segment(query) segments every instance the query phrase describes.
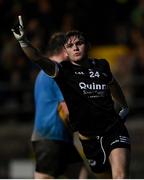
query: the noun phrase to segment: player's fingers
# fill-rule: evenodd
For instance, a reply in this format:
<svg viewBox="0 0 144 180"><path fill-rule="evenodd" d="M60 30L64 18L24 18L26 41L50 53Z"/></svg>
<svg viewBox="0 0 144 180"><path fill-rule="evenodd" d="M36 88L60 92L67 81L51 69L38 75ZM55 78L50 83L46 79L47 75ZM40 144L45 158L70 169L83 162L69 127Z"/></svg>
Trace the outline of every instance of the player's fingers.
<svg viewBox="0 0 144 180"><path fill-rule="evenodd" d="M20 14L18 17L19 23L21 26L21 27L25 27L23 25L22 16Z"/></svg>
<svg viewBox="0 0 144 180"><path fill-rule="evenodd" d="M12 30L13 34L17 39L17 34L15 33L13 29Z"/></svg>
<svg viewBox="0 0 144 180"><path fill-rule="evenodd" d="M24 33L23 27L21 26L19 26L19 31L22 36Z"/></svg>

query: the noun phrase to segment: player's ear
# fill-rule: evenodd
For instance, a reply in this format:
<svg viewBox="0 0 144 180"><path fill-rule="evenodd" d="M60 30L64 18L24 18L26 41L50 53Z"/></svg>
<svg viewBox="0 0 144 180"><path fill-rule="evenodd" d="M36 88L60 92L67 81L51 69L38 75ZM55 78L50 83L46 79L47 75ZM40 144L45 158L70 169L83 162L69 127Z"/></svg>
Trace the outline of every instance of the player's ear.
<svg viewBox="0 0 144 180"><path fill-rule="evenodd" d="M65 59L69 58L68 57L68 54L65 48L64 49L63 51Z"/></svg>

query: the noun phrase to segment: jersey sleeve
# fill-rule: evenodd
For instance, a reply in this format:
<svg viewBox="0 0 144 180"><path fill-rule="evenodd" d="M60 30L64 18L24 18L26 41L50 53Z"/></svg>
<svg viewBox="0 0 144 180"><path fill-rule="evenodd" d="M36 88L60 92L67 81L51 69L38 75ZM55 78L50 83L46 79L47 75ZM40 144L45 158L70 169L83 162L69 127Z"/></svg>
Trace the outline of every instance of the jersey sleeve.
<svg viewBox="0 0 144 180"><path fill-rule="evenodd" d="M58 69L58 63L54 61L44 57L41 58L36 62L39 67L47 74L52 78L56 77L58 72L59 67Z"/></svg>
<svg viewBox="0 0 144 180"><path fill-rule="evenodd" d="M66 61L62 61L64 62L58 63L56 61L56 71L55 69L56 73L56 74L54 78L57 79L61 79L62 81L64 77L65 78L67 75L67 71L69 64L70 63Z"/></svg>
<svg viewBox="0 0 144 180"><path fill-rule="evenodd" d="M113 76L111 71L110 66L107 60L103 59L102 60L106 74L108 75L108 82L110 85L113 81Z"/></svg>

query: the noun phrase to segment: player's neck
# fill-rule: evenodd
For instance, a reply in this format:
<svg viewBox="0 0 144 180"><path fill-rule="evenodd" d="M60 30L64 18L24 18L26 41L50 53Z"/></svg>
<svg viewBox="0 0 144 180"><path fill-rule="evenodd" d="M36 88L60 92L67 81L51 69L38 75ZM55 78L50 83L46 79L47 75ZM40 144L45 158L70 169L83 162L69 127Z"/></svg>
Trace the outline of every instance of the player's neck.
<svg viewBox="0 0 144 180"><path fill-rule="evenodd" d="M78 61L71 61L72 64L79 66L83 66L87 67L89 65L88 60L88 58L84 58Z"/></svg>
<svg viewBox="0 0 144 180"><path fill-rule="evenodd" d="M59 63L63 60L61 56L59 55L54 55L49 57L50 59Z"/></svg>

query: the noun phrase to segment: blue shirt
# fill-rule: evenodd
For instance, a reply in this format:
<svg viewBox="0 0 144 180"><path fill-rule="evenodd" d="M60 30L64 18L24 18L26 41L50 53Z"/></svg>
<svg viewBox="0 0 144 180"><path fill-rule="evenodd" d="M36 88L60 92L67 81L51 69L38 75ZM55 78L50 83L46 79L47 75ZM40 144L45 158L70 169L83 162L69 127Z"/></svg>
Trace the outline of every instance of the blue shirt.
<svg viewBox="0 0 144 180"><path fill-rule="evenodd" d="M58 140L66 141L67 142L71 141L72 143L72 139L68 133L68 132L65 126L59 116L58 111L58 105L61 101L65 101L64 100L63 96L56 82L43 71L41 70L38 75L35 82L34 92L35 108L35 115L34 128L32 136L32 141L43 139Z"/></svg>

